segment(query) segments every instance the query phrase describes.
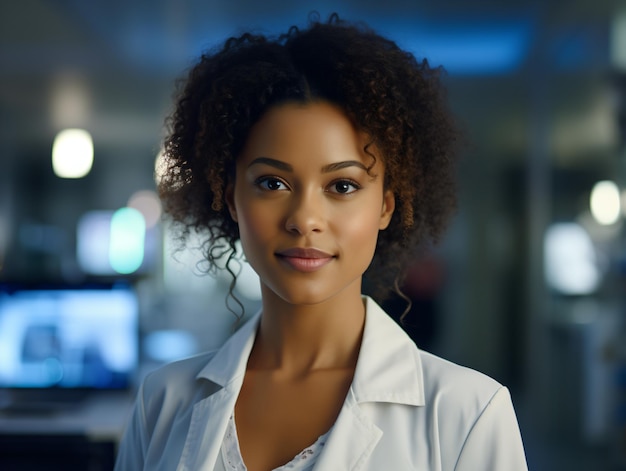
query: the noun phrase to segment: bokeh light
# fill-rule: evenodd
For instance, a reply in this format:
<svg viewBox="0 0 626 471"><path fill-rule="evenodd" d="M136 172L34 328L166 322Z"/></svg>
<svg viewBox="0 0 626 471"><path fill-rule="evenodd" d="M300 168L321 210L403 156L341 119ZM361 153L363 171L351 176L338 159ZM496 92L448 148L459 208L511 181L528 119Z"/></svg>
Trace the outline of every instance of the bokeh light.
<svg viewBox="0 0 626 471"><path fill-rule="evenodd" d="M66 129L58 133L54 141L52 151L52 164L55 175L61 178L81 178L87 175L90 171L92 167L94 155L93 141L89 132L84 129Z"/></svg>
<svg viewBox="0 0 626 471"><path fill-rule="evenodd" d="M129 274L134 272L141 266L144 256L144 249L146 226L143 215L137 210L133 208L124 207L116 211L111 218L111 225L109 255L109 260L112 268L117 272L121 274Z"/></svg>
<svg viewBox="0 0 626 471"><path fill-rule="evenodd" d="M145 220L146 229L149 229L153 227L158 223L161 216L161 204L158 196L154 191L148 190L140 190L133 194L129 199L127 206L138 210L143 216Z"/></svg>
<svg viewBox="0 0 626 471"><path fill-rule="evenodd" d="M590 200L590 206L591 212L594 218L599 224L606 225L610 225L614 224L619 220L621 209L621 205L619 189L615 183L611 181L605 180L595 184L592 190Z"/></svg>

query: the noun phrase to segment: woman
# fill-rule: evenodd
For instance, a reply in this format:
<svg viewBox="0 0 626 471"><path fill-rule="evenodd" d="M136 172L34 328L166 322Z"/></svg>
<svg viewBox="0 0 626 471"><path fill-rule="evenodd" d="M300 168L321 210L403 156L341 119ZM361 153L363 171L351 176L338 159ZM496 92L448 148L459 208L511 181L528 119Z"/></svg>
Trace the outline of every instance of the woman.
<svg viewBox="0 0 626 471"><path fill-rule="evenodd" d="M362 25L351 25L332 16L327 23L313 21L306 30L293 29L276 39L247 34L228 40L220 50L204 55L191 71L178 100L164 149L169 168L159 187L166 209L186 235L191 229L206 234L207 259L215 268L226 253L232 258L239 240L247 260L261 278L262 310L243 326L219 350L167 365L146 377L118 454L117 469L247 470L298 469L341 470L526 470L521 439L508 390L484 375L422 352L370 297L361 296L363 275L367 276L377 299L382 299L402 275L408 252L438 239L454 206L454 129L442 97L438 72Z"/></svg>

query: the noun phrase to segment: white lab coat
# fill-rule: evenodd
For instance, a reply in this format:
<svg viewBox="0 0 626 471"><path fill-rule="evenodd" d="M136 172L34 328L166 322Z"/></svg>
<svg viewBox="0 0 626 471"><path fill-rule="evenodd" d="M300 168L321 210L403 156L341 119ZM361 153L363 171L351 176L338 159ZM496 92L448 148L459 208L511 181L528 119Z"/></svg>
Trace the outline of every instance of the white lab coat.
<svg viewBox="0 0 626 471"><path fill-rule="evenodd" d="M385 471L420 470L480 471L487 470L518 471L527 469L520 433L508 390L489 377L419 350L397 324L371 298L366 298L366 319L362 343L352 384L339 415L315 467L322 471L357 470ZM116 467L117 471L151 470L213 471L228 421L239 393L260 317L258 313L230 338L219 350L169 364L148 375L140 388L134 410L120 446Z"/></svg>

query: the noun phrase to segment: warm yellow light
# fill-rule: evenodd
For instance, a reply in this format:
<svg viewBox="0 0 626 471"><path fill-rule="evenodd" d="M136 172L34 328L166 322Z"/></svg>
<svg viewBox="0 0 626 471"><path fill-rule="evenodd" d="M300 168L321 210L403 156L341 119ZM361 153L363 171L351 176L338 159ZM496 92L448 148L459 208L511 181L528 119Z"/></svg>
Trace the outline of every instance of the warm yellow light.
<svg viewBox="0 0 626 471"><path fill-rule="evenodd" d="M92 167L94 154L92 137L86 130L80 129L65 129L57 134L54 141L52 151L52 162L54 173L61 178L81 178L88 174Z"/></svg>
<svg viewBox="0 0 626 471"><path fill-rule="evenodd" d="M597 222L602 225L611 225L617 222L620 216L621 208L620 193L617 186L613 181L601 181L595 184L592 190L590 200L590 207L592 215Z"/></svg>

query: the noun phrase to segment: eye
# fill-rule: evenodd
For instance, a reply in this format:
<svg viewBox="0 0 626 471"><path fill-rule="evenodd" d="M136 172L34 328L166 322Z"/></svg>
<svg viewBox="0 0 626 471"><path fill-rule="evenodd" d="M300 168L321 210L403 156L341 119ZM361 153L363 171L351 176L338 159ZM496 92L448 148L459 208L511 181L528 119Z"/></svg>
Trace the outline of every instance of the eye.
<svg viewBox="0 0 626 471"><path fill-rule="evenodd" d="M329 190L331 193L344 194L350 194L360 189L360 187L357 183L350 180L339 180L332 183Z"/></svg>
<svg viewBox="0 0 626 471"><path fill-rule="evenodd" d="M261 177L255 181L255 184L259 186L261 189L269 191L275 191L286 190L287 188L286 184L279 179L274 177Z"/></svg>

